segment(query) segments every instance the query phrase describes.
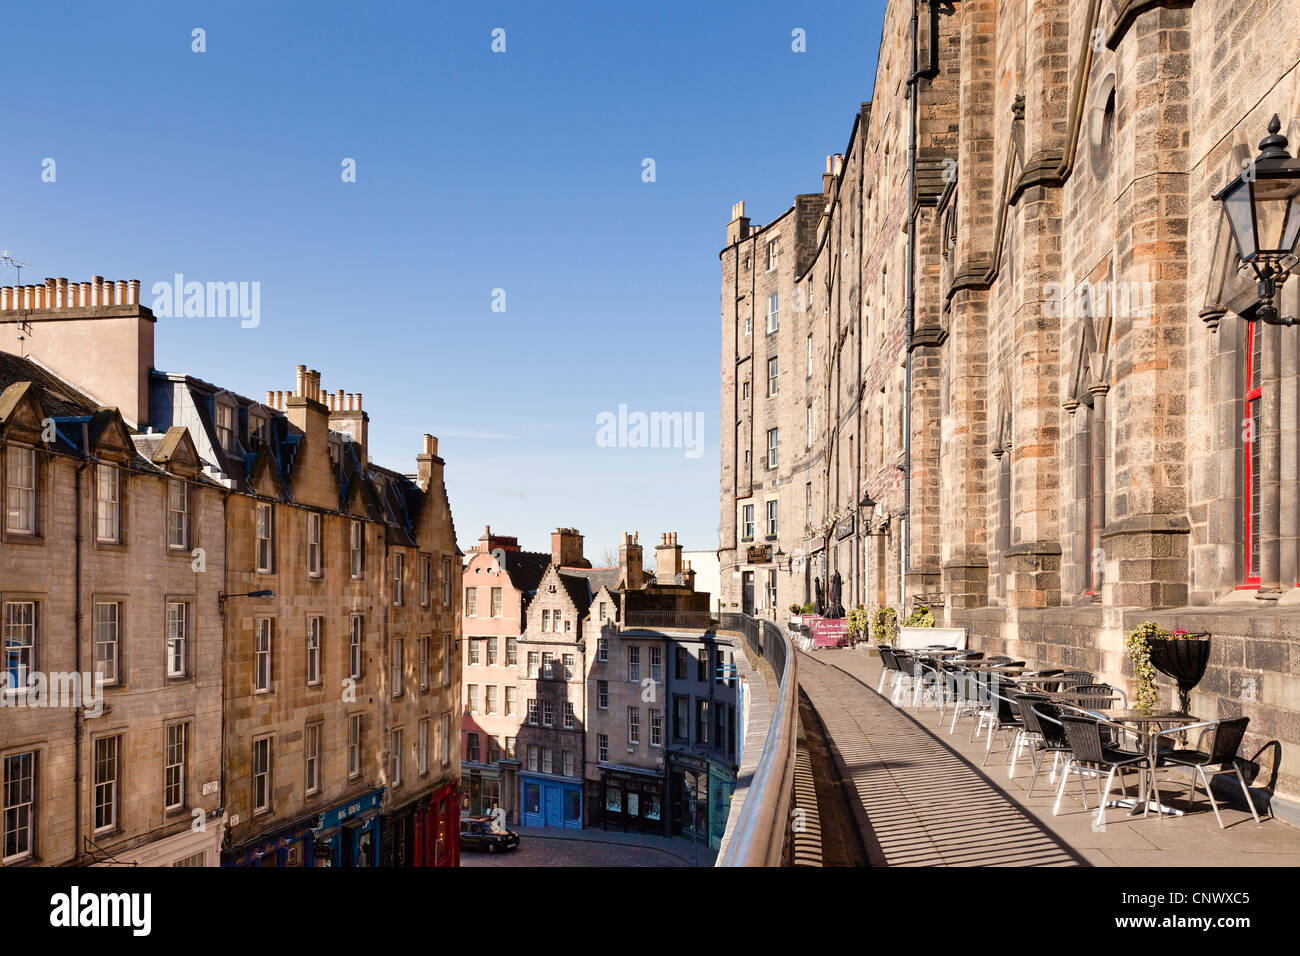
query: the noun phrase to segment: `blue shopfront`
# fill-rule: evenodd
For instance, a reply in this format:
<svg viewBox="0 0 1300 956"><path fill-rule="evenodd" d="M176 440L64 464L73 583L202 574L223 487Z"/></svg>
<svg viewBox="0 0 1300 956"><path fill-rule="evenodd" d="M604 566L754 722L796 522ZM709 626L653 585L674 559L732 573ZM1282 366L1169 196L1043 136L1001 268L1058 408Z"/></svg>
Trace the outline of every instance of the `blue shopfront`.
<svg viewBox="0 0 1300 956"><path fill-rule="evenodd" d="M310 867L315 865L312 837L318 818L314 815L299 820L264 835L253 841L223 851L222 865L233 867Z"/></svg>
<svg viewBox="0 0 1300 956"><path fill-rule="evenodd" d="M582 829L582 792L580 782L536 774L520 773L522 822L524 826Z"/></svg>
<svg viewBox="0 0 1300 956"><path fill-rule="evenodd" d="M319 828L314 835L314 855L317 866L350 867L378 867L380 837L379 806L385 789L381 788L363 796L355 798L321 814Z"/></svg>

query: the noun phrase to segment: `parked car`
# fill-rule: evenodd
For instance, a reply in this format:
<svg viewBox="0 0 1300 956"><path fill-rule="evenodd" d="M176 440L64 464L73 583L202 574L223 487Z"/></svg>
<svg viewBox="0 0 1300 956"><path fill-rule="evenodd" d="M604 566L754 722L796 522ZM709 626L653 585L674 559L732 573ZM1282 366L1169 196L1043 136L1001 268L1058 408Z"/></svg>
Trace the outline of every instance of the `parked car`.
<svg viewBox="0 0 1300 956"><path fill-rule="evenodd" d="M460 841L462 849L484 849L492 853L518 848L519 843L519 834L509 830L493 830L491 817L484 815L461 817Z"/></svg>

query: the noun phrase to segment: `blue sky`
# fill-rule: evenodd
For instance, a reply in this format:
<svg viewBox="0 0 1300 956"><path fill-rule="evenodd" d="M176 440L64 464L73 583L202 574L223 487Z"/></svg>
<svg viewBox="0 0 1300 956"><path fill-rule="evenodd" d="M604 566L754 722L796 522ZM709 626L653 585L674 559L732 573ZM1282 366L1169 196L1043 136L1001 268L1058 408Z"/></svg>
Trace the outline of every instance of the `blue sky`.
<svg viewBox="0 0 1300 956"><path fill-rule="evenodd" d="M412 472L423 432L439 435L459 541L468 546L487 524L543 551L555 526L578 526L593 560L631 529L651 544L668 529L689 549L716 548L718 519L719 253L732 202L743 199L754 222L770 222L801 192L818 190L824 155L843 150L859 101L870 99L884 3L416 4L124 3L10 5L5 14L4 193L0 246L35 264L22 278L140 278L146 306L154 283L182 272L187 280L261 283L260 325L247 329L235 318L162 318L156 328L156 362L261 398L266 389L291 389L297 363L321 370L324 387L362 393L371 416L371 456L383 465ZM597 416L619 407L704 415L703 454L688 459L685 449L597 447ZM806 53L790 49L795 28L806 30ZM490 50L495 28L505 29L506 52ZM345 158L356 160L356 182L341 181ZM192 52L194 28L205 30L206 53ZM494 289L505 289L505 312L492 311ZM655 182L642 181L645 158L654 159ZM54 159L55 181L41 181L46 158Z"/></svg>

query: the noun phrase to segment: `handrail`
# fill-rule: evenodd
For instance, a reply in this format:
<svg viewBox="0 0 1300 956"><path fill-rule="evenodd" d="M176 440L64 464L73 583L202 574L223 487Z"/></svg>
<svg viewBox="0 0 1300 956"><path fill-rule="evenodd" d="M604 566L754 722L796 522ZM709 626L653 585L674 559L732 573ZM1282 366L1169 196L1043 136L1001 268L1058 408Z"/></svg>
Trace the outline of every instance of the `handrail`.
<svg viewBox="0 0 1300 956"><path fill-rule="evenodd" d="M719 629L743 633L752 663L767 665L760 667L767 685L771 716L763 748L747 787L737 786L744 794L740 808L729 817L716 862L718 867L759 866L783 866L789 841L795 758L797 708L796 703L796 659L788 635L774 622L739 614L722 614Z"/></svg>

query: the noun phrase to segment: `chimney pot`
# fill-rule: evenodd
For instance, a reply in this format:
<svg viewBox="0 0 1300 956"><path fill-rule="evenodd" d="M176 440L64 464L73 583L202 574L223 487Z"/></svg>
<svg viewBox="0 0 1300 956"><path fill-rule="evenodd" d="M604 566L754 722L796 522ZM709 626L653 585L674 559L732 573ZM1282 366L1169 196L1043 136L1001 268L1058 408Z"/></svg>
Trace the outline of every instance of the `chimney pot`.
<svg viewBox="0 0 1300 956"><path fill-rule="evenodd" d="M127 304L127 282L124 280L116 280L116 304L120 305Z"/></svg>
<svg viewBox="0 0 1300 956"><path fill-rule="evenodd" d="M84 281L80 283L80 292L79 301L81 307L87 307L91 305L91 294L92 284L88 281Z"/></svg>
<svg viewBox="0 0 1300 956"><path fill-rule="evenodd" d="M362 409L362 393L355 393L356 406L356 410L359 411Z"/></svg>
<svg viewBox="0 0 1300 956"><path fill-rule="evenodd" d="M92 296L90 304L93 306L99 306L104 304L103 297L103 277L98 275L94 275L91 280L92 292Z"/></svg>
<svg viewBox="0 0 1300 956"><path fill-rule="evenodd" d="M128 281L128 304L135 305L139 304L139 296L140 282L137 278Z"/></svg>
<svg viewBox="0 0 1300 956"><path fill-rule="evenodd" d="M65 277L61 277L56 280L56 285L55 300L54 304L56 308L65 308L67 304L67 295L68 281Z"/></svg>
<svg viewBox="0 0 1300 956"><path fill-rule="evenodd" d="M11 292L10 288L6 286L7 287L0 287L0 310L8 310L10 307L10 300Z"/></svg>

